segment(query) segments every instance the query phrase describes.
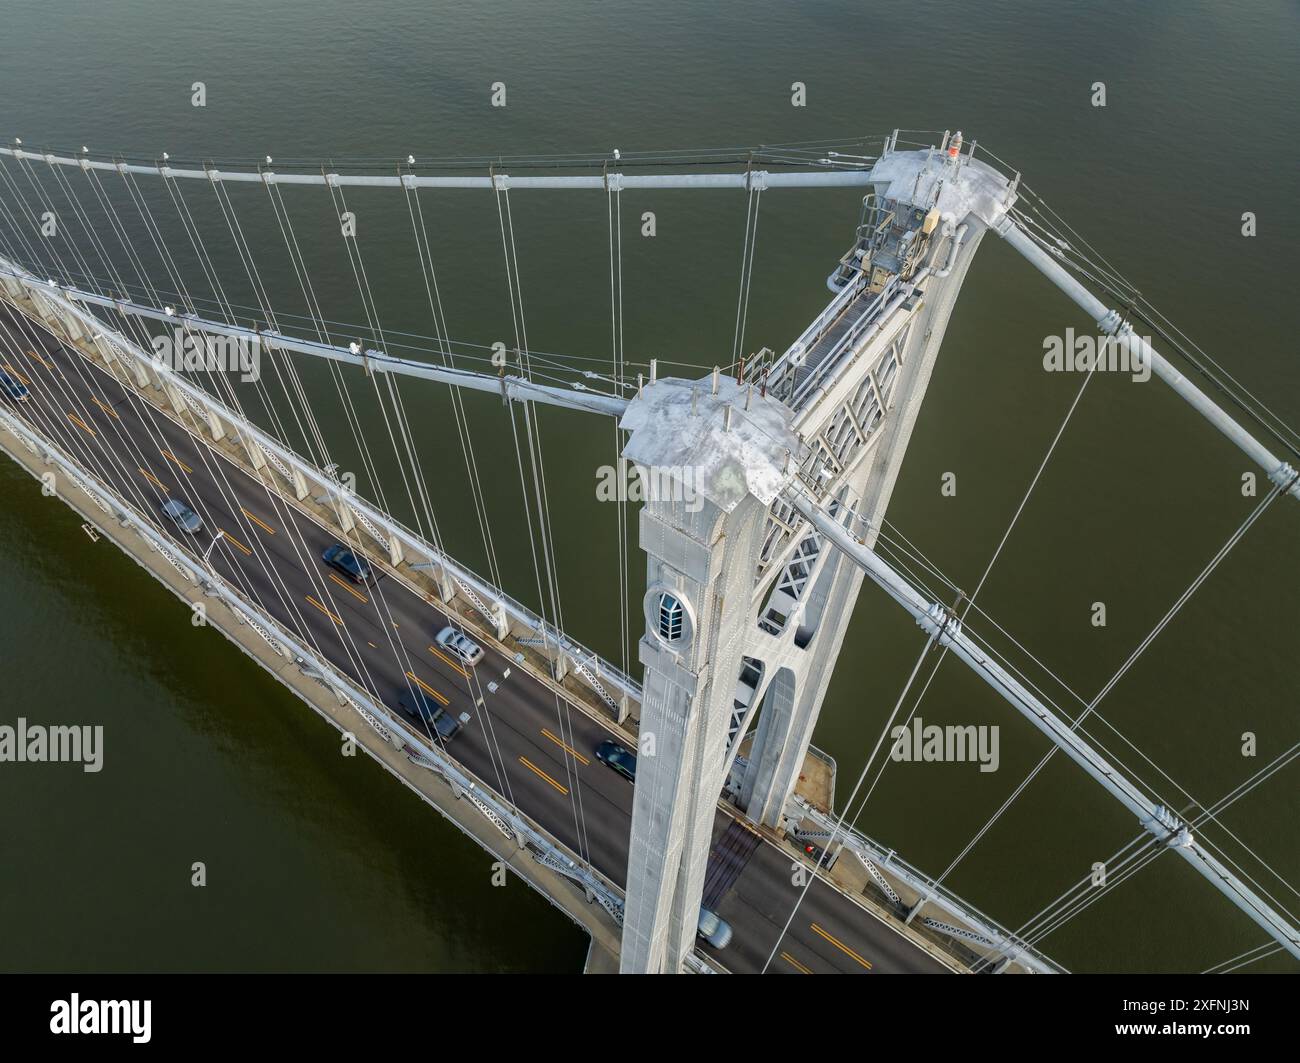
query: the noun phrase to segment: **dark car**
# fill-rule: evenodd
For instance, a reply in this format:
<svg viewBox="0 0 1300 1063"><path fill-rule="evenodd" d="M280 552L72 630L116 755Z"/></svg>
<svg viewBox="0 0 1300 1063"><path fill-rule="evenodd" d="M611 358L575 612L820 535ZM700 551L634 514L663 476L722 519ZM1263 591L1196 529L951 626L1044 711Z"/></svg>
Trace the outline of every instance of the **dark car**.
<svg viewBox="0 0 1300 1063"><path fill-rule="evenodd" d="M5 371L0 370L0 391L12 400L25 401L29 395L28 389L25 385Z"/></svg>
<svg viewBox="0 0 1300 1063"><path fill-rule="evenodd" d="M333 544L322 553L323 562L340 572L356 584L371 584L374 579L372 569L368 563L343 544Z"/></svg>
<svg viewBox="0 0 1300 1063"><path fill-rule="evenodd" d="M421 690L402 690L398 696L398 702L401 708L411 715L424 720L444 742L448 741L458 733L468 716L455 717L436 701Z"/></svg>
<svg viewBox="0 0 1300 1063"><path fill-rule="evenodd" d="M196 535L203 530L203 523L201 519L188 504L178 499L170 498L162 503L161 508L163 512L175 525L181 531L190 535Z"/></svg>
<svg viewBox="0 0 1300 1063"><path fill-rule="evenodd" d="M596 749L595 754L598 759L631 782L635 782L636 767L637 761L636 756L622 746L608 739Z"/></svg>

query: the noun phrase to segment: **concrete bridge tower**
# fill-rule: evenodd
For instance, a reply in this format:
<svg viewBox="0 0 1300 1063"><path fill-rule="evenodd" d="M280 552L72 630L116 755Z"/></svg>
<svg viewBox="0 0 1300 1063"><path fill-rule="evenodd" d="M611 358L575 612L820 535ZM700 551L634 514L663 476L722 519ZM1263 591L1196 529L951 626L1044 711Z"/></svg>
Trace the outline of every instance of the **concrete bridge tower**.
<svg viewBox="0 0 1300 1063"><path fill-rule="evenodd" d="M693 950L716 805L727 767L728 733L744 634L751 617L750 601L768 510L793 470L799 444L785 405L718 373L706 380L653 379L629 407L621 423L631 433L624 453L641 475L647 501L640 515L640 542L647 555L646 632L638 647L645 672L621 959L623 973L677 972Z"/></svg>

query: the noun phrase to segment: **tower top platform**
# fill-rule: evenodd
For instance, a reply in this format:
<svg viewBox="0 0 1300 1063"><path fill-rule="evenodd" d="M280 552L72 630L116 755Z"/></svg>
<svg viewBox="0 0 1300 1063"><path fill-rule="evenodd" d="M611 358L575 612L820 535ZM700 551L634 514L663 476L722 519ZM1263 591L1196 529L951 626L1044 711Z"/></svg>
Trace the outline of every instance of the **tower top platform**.
<svg viewBox="0 0 1300 1063"><path fill-rule="evenodd" d="M941 214L951 214L959 223L972 215L984 225L994 227L1003 217L1016 198L1012 183L994 167L965 155L950 157L936 150L927 149L911 151L892 151L880 158L870 170L870 180L883 198L927 210L937 208Z"/></svg>
<svg viewBox="0 0 1300 1063"><path fill-rule="evenodd" d="M792 411L780 401L762 394L758 387L739 384L734 378L718 373L715 384L713 376L698 380L663 378L646 385L630 403L619 424L631 434L623 454L637 465L689 479L688 486L727 513L732 511L748 493L769 506L797 470L801 444L799 436L791 426Z"/></svg>

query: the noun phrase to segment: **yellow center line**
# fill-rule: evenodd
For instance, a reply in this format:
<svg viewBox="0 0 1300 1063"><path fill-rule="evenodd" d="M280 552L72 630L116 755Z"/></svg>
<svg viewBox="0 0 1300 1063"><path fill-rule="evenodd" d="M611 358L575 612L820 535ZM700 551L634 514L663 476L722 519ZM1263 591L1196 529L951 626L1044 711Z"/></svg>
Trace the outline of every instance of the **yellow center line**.
<svg viewBox="0 0 1300 1063"><path fill-rule="evenodd" d="M441 651L435 645L429 645L428 650L450 667L468 679L468 674L464 668Z"/></svg>
<svg viewBox="0 0 1300 1063"><path fill-rule="evenodd" d="M828 933L819 924L814 923L809 926L813 931L825 940L839 949L862 966L868 970L872 968L872 964L866 960L853 950Z"/></svg>
<svg viewBox="0 0 1300 1063"><path fill-rule="evenodd" d="M30 385L30 380L6 362L2 368L24 385Z"/></svg>
<svg viewBox="0 0 1300 1063"><path fill-rule="evenodd" d="M414 674L413 672L407 671L405 675L425 692L444 706L448 704L450 699L433 688Z"/></svg>
<svg viewBox="0 0 1300 1063"><path fill-rule="evenodd" d="M69 412L66 415L71 422L87 433L92 436L97 436L96 432L74 413Z"/></svg>
<svg viewBox="0 0 1300 1063"><path fill-rule="evenodd" d="M378 649L377 645L375 643L371 642L368 641L368 645L372 648Z"/></svg>
<svg viewBox="0 0 1300 1063"><path fill-rule="evenodd" d="M193 473L193 469L174 455L174 454L167 450L160 450L161 454L166 458L175 464L188 474Z"/></svg>
<svg viewBox="0 0 1300 1063"><path fill-rule="evenodd" d="M142 476L166 493L169 493L169 488L148 470L142 467L138 467L138 470Z"/></svg>
<svg viewBox="0 0 1300 1063"><path fill-rule="evenodd" d="M541 733L547 738L570 754L583 765L588 765L591 761L586 757L578 752L552 733L547 729L543 729Z"/></svg>
<svg viewBox="0 0 1300 1063"><path fill-rule="evenodd" d="M53 369L54 365L43 356L32 350L26 352L29 357L33 358L47 368Z"/></svg>
<svg viewBox="0 0 1300 1063"><path fill-rule="evenodd" d="M559 783L548 774L529 761L526 757L520 756L519 759L522 764L549 784L562 794L568 795L568 788Z"/></svg>
<svg viewBox="0 0 1300 1063"><path fill-rule="evenodd" d="M331 618L338 626L343 626L343 621L315 598L309 594L305 600L311 604Z"/></svg>
<svg viewBox="0 0 1300 1063"><path fill-rule="evenodd" d="M92 401L105 413L114 419L120 420L119 416L113 408L95 396L91 396Z"/></svg>
<svg viewBox="0 0 1300 1063"><path fill-rule="evenodd" d="M246 518L269 534L276 535L276 529L267 524L246 508L241 507L241 511Z"/></svg>
<svg viewBox="0 0 1300 1063"><path fill-rule="evenodd" d="M228 532L223 532L223 537L227 540L234 546L248 556L252 556L252 550L239 540Z"/></svg>
<svg viewBox="0 0 1300 1063"><path fill-rule="evenodd" d="M368 598L363 594L358 591L344 579L335 573L331 572L327 574L333 582L363 603L368 602Z"/></svg>
<svg viewBox="0 0 1300 1063"><path fill-rule="evenodd" d="M800 973L809 975L813 973L810 969L790 955L788 952L781 952L781 958L787 962Z"/></svg>

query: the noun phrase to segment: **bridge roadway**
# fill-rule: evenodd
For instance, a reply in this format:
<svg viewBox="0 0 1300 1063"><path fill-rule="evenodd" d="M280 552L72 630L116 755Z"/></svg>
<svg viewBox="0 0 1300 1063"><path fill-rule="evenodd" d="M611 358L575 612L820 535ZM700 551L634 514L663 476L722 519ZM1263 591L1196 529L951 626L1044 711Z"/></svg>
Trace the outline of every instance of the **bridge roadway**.
<svg viewBox="0 0 1300 1063"><path fill-rule="evenodd" d="M321 551L337 540L334 533L272 491L238 465L163 414L102 367L8 307L0 305L0 365L27 380L31 393L27 401L0 400L137 507L142 494L153 508L148 515L169 534L157 507L168 496L183 498L202 516L206 530L184 546L201 554L219 528L226 533L209 555L216 570L297 635L309 639L342 670L394 709L409 666L422 683L450 699L449 712L471 712L472 721L447 744L450 755L615 882L624 887L633 786L594 758L601 741L619 736L604 723L560 701L554 692L516 665L491 647L477 670L486 706L476 709L466 674L431 650L434 635L448 622L445 614L399 581L383 575L380 589L345 586L320 561ZM816 878L769 970L793 973L941 972L944 967L889 925ZM798 894L791 882L794 853L765 837L739 869L727 867L728 884L716 909L734 928L733 942L715 958L734 973L761 971ZM720 807L714 845L739 817ZM306 550L287 533L291 521Z"/></svg>

